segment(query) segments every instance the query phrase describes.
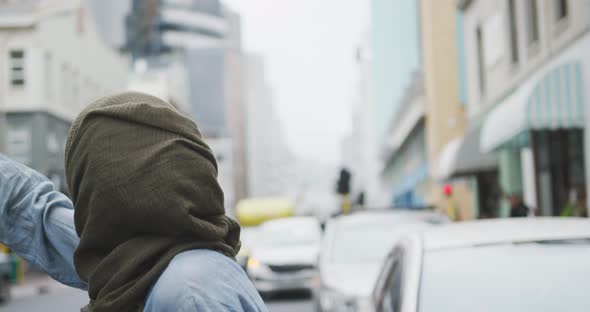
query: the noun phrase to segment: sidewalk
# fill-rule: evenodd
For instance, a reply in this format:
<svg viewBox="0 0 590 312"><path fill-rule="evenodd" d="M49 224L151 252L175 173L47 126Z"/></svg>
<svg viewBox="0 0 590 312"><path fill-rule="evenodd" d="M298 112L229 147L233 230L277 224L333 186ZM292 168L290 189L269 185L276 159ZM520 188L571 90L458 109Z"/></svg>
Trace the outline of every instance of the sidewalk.
<svg viewBox="0 0 590 312"><path fill-rule="evenodd" d="M68 289L69 287L59 283L55 281L48 276L39 275L41 276L36 276L28 277L23 283L16 285L12 285L11 290L11 294L12 300L16 300L29 297L36 296L49 293L52 293Z"/></svg>

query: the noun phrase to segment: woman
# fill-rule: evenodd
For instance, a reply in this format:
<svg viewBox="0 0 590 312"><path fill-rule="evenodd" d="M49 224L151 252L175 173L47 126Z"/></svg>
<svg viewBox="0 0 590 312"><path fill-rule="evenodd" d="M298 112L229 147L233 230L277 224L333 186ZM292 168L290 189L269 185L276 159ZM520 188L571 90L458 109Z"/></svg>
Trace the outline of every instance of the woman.
<svg viewBox="0 0 590 312"><path fill-rule="evenodd" d="M88 291L90 302L83 310L92 312L119 311L266 311L264 304L243 271L233 259L239 248L239 225L225 215L222 192L217 181L217 165L210 149L203 140L195 124L161 99L138 93L124 93L99 99L84 110L74 122L66 144L66 177L72 200L54 190L52 183L41 175L0 155L0 241L32 264L37 266L62 283Z"/></svg>

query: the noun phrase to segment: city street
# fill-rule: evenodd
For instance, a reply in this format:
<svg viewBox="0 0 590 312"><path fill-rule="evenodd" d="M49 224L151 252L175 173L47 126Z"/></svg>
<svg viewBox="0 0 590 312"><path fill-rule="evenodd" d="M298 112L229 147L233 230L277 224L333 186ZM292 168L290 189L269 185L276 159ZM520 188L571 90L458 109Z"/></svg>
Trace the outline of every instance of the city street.
<svg viewBox="0 0 590 312"><path fill-rule="evenodd" d="M31 296L22 298L16 298L8 304L0 306L0 312L26 312L49 311L72 312L78 312L83 305L87 302L87 297L84 292L72 289L64 289L55 290L48 294ZM313 311L313 307L310 298L294 297L290 296L277 298L266 304L270 312L289 312L293 311L302 312Z"/></svg>
<svg viewBox="0 0 590 312"><path fill-rule="evenodd" d="M14 312L53 311L74 312L78 312L83 305L88 301L86 293L69 288L63 288L51 291L50 293L43 295L35 295L19 298L15 298L7 304L0 306L0 312Z"/></svg>

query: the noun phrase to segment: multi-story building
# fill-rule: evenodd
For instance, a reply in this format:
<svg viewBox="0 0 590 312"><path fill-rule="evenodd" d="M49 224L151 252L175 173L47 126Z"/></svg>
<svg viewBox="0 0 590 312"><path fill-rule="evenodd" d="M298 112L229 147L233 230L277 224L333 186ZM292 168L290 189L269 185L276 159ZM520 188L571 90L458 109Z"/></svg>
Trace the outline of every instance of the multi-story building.
<svg viewBox="0 0 590 312"><path fill-rule="evenodd" d="M281 123L273 102L271 86L266 80L264 61L262 56L250 53L246 55L244 66L244 97L246 128L246 157L248 165L248 194L252 197L268 197L289 195L288 183L294 180L292 169L294 165L289 151L286 145Z"/></svg>
<svg viewBox="0 0 590 312"><path fill-rule="evenodd" d="M125 43L126 29L125 20L131 7L131 0L102 0L100 1L88 1L86 2L96 22L98 31L105 42L112 47L119 49L124 47Z"/></svg>
<svg viewBox="0 0 590 312"><path fill-rule="evenodd" d="M243 74L244 53L242 49L241 30L241 19L239 15L227 9L225 14L229 24L229 30L227 35L225 55L224 78L225 82L224 87L225 92L224 95L227 113L227 123L229 130L229 134L232 139L233 147L233 158L235 199L239 200L248 197L247 186L247 165L246 122L243 83Z"/></svg>
<svg viewBox="0 0 590 312"><path fill-rule="evenodd" d="M480 126L468 127L465 109L464 66L464 58L461 54L463 41L461 30L462 16L457 12L455 1L421 0L420 5L420 29L425 96L427 100L426 113L426 137L431 176L433 183L428 196L433 204L448 211L452 208L457 218L466 219L492 216L498 205L497 168L497 159L492 155L484 155L479 152L479 140Z"/></svg>
<svg viewBox="0 0 590 312"><path fill-rule="evenodd" d="M379 173L376 133L374 104L371 100L369 92L370 82L370 46L368 33L362 37L356 54L358 78L356 82L356 89L352 99L352 122L351 133L345 137L342 143L342 163L352 174L352 180L351 193L353 201L358 202L361 193L367 207L376 207Z"/></svg>
<svg viewBox="0 0 590 312"><path fill-rule="evenodd" d="M425 109L427 104L425 99L422 75L419 71L412 75L412 79L404 94L399 100L398 109L391 119L385 141L381 150L381 154L384 165L382 173L385 183L391 190L391 206L398 208L422 208L428 205L428 193L430 185L428 160L426 148Z"/></svg>
<svg viewBox="0 0 590 312"><path fill-rule="evenodd" d="M390 204L399 207L409 207L436 206L461 219L468 219L477 215L477 210L471 208L478 205L471 192L477 192L477 178L464 178L466 174L482 171L482 175L495 166L496 158L483 156L479 153L463 153L472 150L478 151L478 142L473 142L473 137L478 138L478 129L466 133L466 120L462 103L459 71L461 60L457 55L457 45L462 42L456 32L457 15L454 1L421 0L408 2L376 1L374 16L374 27L373 62L376 110L379 117L388 116L388 127L382 138L381 154L383 163L382 174L382 184ZM384 28L386 23L399 23L393 28L404 30L396 34ZM393 114L385 115L380 106L393 107ZM395 18L379 22L386 14L397 14ZM389 93L395 98L386 100L384 95ZM386 67L388 63L398 65L393 68ZM396 6L395 13L391 9Z"/></svg>
<svg viewBox="0 0 590 312"><path fill-rule="evenodd" d="M225 147L231 145L232 155L219 162L222 167L227 160L232 162L224 171L229 175L233 175L234 179L225 179L226 184L221 186L228 192L235 190L236 200L246 196L246 167L245 146L243 138L244 128L243 96L241 82L242 61L240 16L222 5L219 0L133 0L132 9L127 19L127 48L136 60L147 59L147 64L176 63L181 62L185 69L185 74L164 78L168 81L176 79L185 82L188 99L187 113L195 120L204 136L210 140L220 140L225 143L214 145ZM229 207L233 207L233 201L228 201ZM183 94L179 94L176 98L182 98ZM229 174L229 169L236 170Z"/></svg>
<svg viewBox="0 0 590 312"><path fill-rule="evenodd" d="M0 76L0 108L6 115L6 130L2 132L6 137L6 153L21 162L34 168L52 178L59 187L64 188L64 147L70 125L78 112L93 100L105 94L124 90L128 72L128 63L123 57L106 45L98 35L91 15L87 11L82 1L18 1L0 1L0 68L3 72Z"/></svg>
<svg viewBox="0 0 590 312"><path fill-rule="evenodd" d="M480 148L482 152L496 154L499 158L499 179L502 193L521 195L529 206L537 208L538 213L544 215L583 215L587 213L579 207L587 206L588 180L588 150L584 151L584 143L590 141L585 133L585 117L588 104L585 97L589 84L590 56L587 52L590 47L590 3L586 1L560 0L532 0L472 1L463 0L456 2L464 17L463 25L467 99L466 111L471 124L482 124ZM504 203L499 215L508 216L508 205Z"/></svg>
<svg viewBox="0 0 590 312"><path fill-rule="evenodd" d="M161 63L162 56L170 60L177 58L182 61L187 69L190 110L190 115L196 121L204 135L208 137L223 137L229 135L226 119L225 88L225 52L230 24L225 14L226 10L218 0L134 0L127 21L127 48L135 60L155 58L161 59L153 63Z"/></svg>
<svg viewBox="0 0 590 312"><path fill-rule="evenodd" d="M370 92L375 114L376 134L376 139L382 146L381 184L375 205L384 206L389 206L396 202L396 198L401 198L398 193L403 189L412 189L419 181L413 186L410 182L398 181L396 171L398 158L395 157L396 147L391 145L391 129L397 126L391 123L403 116L399 112L406 103L403 100L406 90L411 84L416 72L421 70L419 35L419 24L418 3L413 0L394 1L390 0L373 0L371 11L372 34L371 41L371 83L372 87ZM403 142L407 138L401 138ZM413 201L409 204L414 206Z"/></svg>

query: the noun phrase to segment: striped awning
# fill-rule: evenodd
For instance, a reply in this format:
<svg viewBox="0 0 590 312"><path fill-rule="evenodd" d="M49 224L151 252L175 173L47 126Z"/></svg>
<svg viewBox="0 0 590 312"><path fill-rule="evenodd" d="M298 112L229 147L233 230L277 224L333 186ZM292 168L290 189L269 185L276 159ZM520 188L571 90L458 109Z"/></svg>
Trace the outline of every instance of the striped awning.
<svg viewBox="0 0 590 312"><path fill-rule="evenodd" d="M570 62L561 64L526 82L513 93L496 106L486 119L482 128L480 149L485 153L508 146L521 146L528 143L528 130L583 128L585 120L585 108L584 85L582 67L581 62Z"/></svg>
<svg viewBox="0 0 590 312"><path fill-rule="evenodd" d="M549 72L534 88L527 104L528 129L549 129L572 128L580 128L584 127L584 97L582 83L582 71L581 64L578 62L563 65Z"/></svg>

